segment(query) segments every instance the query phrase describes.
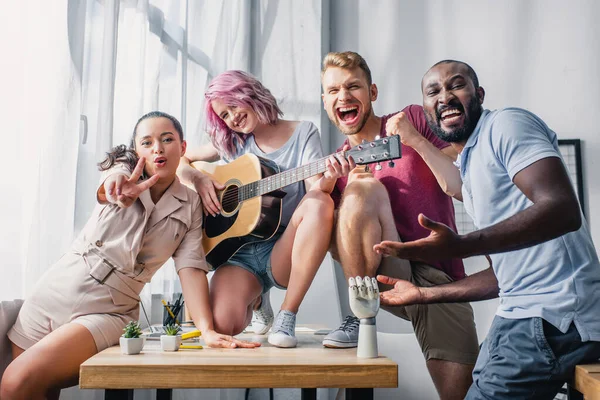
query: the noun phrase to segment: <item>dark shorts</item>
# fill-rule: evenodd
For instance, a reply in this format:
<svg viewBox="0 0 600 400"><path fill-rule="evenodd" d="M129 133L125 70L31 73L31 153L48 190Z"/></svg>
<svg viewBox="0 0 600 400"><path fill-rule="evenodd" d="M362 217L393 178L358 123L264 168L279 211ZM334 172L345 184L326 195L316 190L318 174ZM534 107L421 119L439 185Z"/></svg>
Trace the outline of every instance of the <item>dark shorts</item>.
<svg viewBox="0 0 600 400"><path fill-rule="evenodd" d="M472 307L469 303L441 303L437 304L419 304L410 306L390 307L381 307L386 311L411 322L420 346L426 360L437 359L464 364L475 364L478 356L479 346ZM407 280L420 287L427 287L454 282L444 271L425 264L412 262L392 257L385 257L376 273ZM389 289L380 284L380 291Z"/></svg>
<svg viewBox="0 0 600 400"><path fill-rule="evenodd" d="M600 356L600 342L581 342L581 338L574 324L564 334L555 327L541 318L509 319L495 316L487 337L481 347L480 354L473 373L473 383L465 399L553 399L557 392L568 380L572 379L576 365L596 361Z"/></svg>

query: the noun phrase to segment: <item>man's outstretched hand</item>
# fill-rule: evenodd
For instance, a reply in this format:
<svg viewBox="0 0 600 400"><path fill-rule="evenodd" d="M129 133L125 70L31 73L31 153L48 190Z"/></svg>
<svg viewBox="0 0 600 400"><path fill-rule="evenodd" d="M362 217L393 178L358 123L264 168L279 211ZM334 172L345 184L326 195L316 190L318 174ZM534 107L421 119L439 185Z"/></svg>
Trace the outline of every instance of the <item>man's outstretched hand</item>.
<svg viewBox="0 0 600 400"><path fill-rule="evenodd" d="M349 278L349 301L351 310L357 318L372 318L376 316L378 312L380 304L380 299L378 286L375 278L367 277L362 278L358 276L355 278Z"/></svg>
<svg viewBox="0 0 600 400"><path fill-rule="evenodd" d="M384 241L374 246L373 249L376 253L386 256L393 256L404 259L417 261L430 262L449 258L462 257L461 250L462 241L460 236L446 225L432 220L428 218L423 214L419 214L418 219L419 224L425 228L431 231L428 237L410 242L404 242Z"/></svg>
<svg viewBox="0 0 600 400"><path fill-rule="evenodd" d="M424 296L420 288L408 281L389 277L382 275L378 275L376 280L386 285L394 286L393 288L380 294L381 304L385 306L403 306L423 303L424 299Z"/></svg>

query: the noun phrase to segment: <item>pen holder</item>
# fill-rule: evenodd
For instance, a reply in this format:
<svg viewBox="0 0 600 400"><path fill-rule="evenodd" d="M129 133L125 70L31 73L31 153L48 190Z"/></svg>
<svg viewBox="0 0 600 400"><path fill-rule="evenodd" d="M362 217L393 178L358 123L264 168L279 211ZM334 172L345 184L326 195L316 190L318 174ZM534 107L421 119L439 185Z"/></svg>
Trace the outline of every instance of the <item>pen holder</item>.
<svg viewBox="0 0 600 400"><path fill-rule="evenodd" d="M183 316L183 309L182 305L178 306L174 306L173 304L167 303L167 305L163 305L163 325L177 324L181 324L182 321L184 321ZM175 317L174 319L171 314L172 312Z"/></svg>

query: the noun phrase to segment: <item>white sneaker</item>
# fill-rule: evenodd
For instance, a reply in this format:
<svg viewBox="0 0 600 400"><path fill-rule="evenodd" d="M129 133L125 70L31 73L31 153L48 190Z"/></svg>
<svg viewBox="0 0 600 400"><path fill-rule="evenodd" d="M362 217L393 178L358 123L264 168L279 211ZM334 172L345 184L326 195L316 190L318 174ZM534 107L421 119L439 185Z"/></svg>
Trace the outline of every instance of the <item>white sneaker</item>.
<svg viewBox="0 0 600 400"><path fill-rule="evenodd" d="M258 309L253 311L253 317L251 323L251 329L255 334L262 335L266 334L269 330L273 324L274 314L270 303L270 299L269 292L261 294L261 303Z"/></svg>
<svg viewBox="0 0 600 400"><path fill-rule="evenodd" d="M358 337L360 320L352 315L348 315L339 328L329 333L323 340L323 346L331 348L350 348L358 346Z"/></svg>
<svg viewBox="0 0 600 400"><path fill-rule="evenodd" d="M296 347L298 341L295 335L296 314L286 310L280 310L276 318L271 332L268 337L268 342L274 346L285 348L291 348Z"/></svg>

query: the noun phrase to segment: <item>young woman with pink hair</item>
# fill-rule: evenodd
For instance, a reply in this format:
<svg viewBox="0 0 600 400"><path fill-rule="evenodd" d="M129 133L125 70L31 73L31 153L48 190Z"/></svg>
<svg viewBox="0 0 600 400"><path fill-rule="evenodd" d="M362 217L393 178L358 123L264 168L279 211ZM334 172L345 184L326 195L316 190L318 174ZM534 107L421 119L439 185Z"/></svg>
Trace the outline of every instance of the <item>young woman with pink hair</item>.
<svg viewBox="0 0 600 400"><path fill-rule="evenodd" d="M273 325L267 341L277 347L295 347L297 343L294 331L298 309L327 251L331 237L334 207L330 194L337 178L343 174L342 167L334 158L329 158L325 175L318 175L283 188L287 194L284 198L280 229L271 239L245 245L224 263L216 266L210 285L210 297L216 331L235 336L247 327L253 315L252 326L255 333L266 334ZM182 159L179 174L183 181L193 184L202 199L204 212L214 216L222 211L216 192L225 188L210 177L190 166L190 162L223 160L229 162L244 154L251 153L274 162L283 171L323 158L318 129L311 122L282 120L283 114L271 92L255 78L242 71L227 71L214 78L205 93L207 129L212 143L193 149L188 149ZM274 319L267 291L273 286L287 290L281 309Z"/></svg>

